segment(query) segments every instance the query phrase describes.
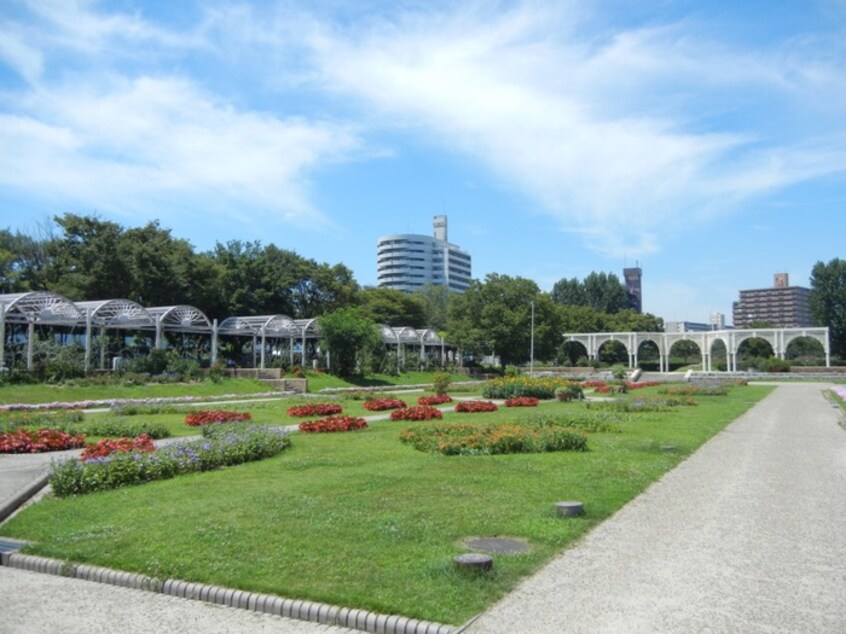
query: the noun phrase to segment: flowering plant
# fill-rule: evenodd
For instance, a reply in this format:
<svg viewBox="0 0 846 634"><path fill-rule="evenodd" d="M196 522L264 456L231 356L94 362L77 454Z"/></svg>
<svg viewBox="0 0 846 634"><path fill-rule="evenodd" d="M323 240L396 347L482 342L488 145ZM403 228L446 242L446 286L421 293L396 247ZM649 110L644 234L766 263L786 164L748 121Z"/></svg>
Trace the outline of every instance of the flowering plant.
<svg viewBox="0 0 846 634"><path fill-rule="evenodd" d="M146 434L142 434L133 438L122 437L116 440L108 439L104 439L97 443L89 445L85 448L80 456L81 460L86 461L92 459L105 457L115 453L127 453L132 451L149 452L155 451L156 447L152 439Z"/></svg>
<svg viewBox="0 0 846 634"><path fill-rule="evenodd" d="M214 423L232 422L239 421L247 421L251 420L251 413L247 412L238 412L219 410L200 410L186 415L185 420L185 424L192 426L201 426Z"/></svg>
<svg viewBox="0 0 846 634"><path fill-rule="evenodd" d="M364 408L369 411L382 411L394 409L394 410L406 407L406 403L401 400L395 398L385 397L385 398L366 400L363 404Z"/></svg>
<svg viewBox="0 0 846 634"><path fill-rule="evenodd" d="M334 415L324 418L300 423L299 428L301 432L310 433L343 432L367 428L367 423L364 418L353 417L349 416Z"/></svg>
<svg viewBox="0 0 846 634"><path fill-rule="evenodd" d="M395 421L402 420L421 420L442 419L443 416L440 410L430 406L413 406L394 410L390 415L390 419Z"/></svg>
<svg viewBox="0 0 846 634"><path fill-rule="evenodd" d="M532 397L513 397L505 401L505 407L536 407L539 403L539 399Z"/></svg>
<svg viewBox="0 0 846 634"><path fill-rule="evenodd" d="M497 411L498 407L496 404L490 401L462 401L457 404L455 408L456 412L468 413L487 412Z"/></svg>
<svg viewBox="0 0 846 634"><path fill-rule="evenodd" d="M338 414L342 412L342 406L335 403L309 403L304 405L294 406L287 409L287 414L294 417L325 416Z"/></svg>
<svg viewBox="0 0 846 634"><path fill-rule="evenodd" d="M419 397L417 401L419 405L427 405L432 406L440 404L449 403L453 401L453 400L449 395L445 394L434 394L436 395L423 396Z"/></svg>
<svg viewBox="0 0 846 634"><path fill-rule="evenodd" d="M481 426L466 424L434 424L421 427L403 430L400 435L401 442L408 444L421 451L451 455L486 455L571 450L584 452L587 448L586 434L569 429L557 428L542 428L528 425L510 424Z"/></svg>
<svg viewBox="0 0 846 634"><path fill-rule="evenodd" d="M572 381L548 377L540 377L536 378L521 376L505 377L488 381L481 394L486 398L492 398L505 399L517 396L530 396L542 399L552 399L556 388L569 385Z"/></svg>
<svg viewBox="0 0 846 634"><path fill-rule="evenodd" d="M55 429L43 429L35 431L30 431L22 429L6 433L0 433L0 453L38 453L63 450L84 447L86 438L81 434L71 434Z"/></svg>

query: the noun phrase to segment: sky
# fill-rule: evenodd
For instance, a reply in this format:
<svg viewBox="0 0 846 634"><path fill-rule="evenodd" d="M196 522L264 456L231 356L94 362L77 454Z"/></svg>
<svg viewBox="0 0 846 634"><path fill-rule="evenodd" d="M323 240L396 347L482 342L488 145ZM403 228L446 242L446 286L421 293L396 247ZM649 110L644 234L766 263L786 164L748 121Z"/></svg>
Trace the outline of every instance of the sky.
<svg viewBox="0 0 846 634"><path fill-rule="evenodd" d="M347 264L363 286L376 283L376 241L381 234L431 233L433 215L448 215L450 241L471 254L477 280L490 273L531 278L546 291L558 280L639 265L643 270L643 309L667 320L707 321L713 310L727 314L741 289L770 287L775 272L788 272L793 285L807 286L814 263L846 256L846 0L598 1L281 0L0 0L0 227L36 234L55 216L69 212L100 217L131 228L155 220L202 252L232 240L269 242L320 262Z"/></svg>

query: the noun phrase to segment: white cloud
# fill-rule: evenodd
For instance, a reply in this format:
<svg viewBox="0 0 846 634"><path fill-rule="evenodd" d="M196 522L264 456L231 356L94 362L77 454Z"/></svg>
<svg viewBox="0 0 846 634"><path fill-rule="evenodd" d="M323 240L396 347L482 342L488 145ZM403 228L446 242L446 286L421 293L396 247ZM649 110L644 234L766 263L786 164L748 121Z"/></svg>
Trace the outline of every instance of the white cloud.
<svg viewBox="0 0 846 634"><path fill-rule="evenodd" d="M4 62L28 82L33 82L39 78L43 69L43 60L39 51L26 44L21 36L13 31L11 25L0 22L0 61Z"/></svg>

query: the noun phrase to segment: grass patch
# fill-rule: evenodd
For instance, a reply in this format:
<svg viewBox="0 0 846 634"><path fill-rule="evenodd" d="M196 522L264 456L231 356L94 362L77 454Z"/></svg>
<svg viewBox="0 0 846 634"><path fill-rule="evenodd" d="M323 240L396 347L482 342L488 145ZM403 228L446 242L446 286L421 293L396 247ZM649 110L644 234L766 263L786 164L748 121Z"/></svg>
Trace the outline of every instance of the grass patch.
<svg viewBox="0 0 846 634"><path fill-rule="evenodd" d="M1 529L6 536L36 541L26 552L164 577L173 577L456 624L485 609L558 552L622 506L773 389L765 386L750 386L693 407L640 414L620 423L623 432L590 434L589 451L491 456L444 456L421 453L398 442L401 430L426 423L379 421L363 432L295 435L292 446L281 455L260 462L69 499L48 498L18 514ZM465 551L459 543L468 536L507 535L525 539L533 546L529 553L497 557L492 575L474 579L454 571L451 557ZM525 413L504 408L492 413L445 415L445 421L484 424L517 420ZM583 500L586 515L562 521L552 506L561 499ZM584 403L542 403L543 411L585 413ZM665 444L675 445L676 452L660 451Z"/></svg>
<svg viewBox="0 0 846 634"><path fill-rule="evenodd" d="M407 372L399 375L388 375L378 374L363 376L357 376L342 378L326 373L315 374L310 372L307 376L309 392L317 392L329 388L381 387L392 386L404 386L422 384L431 384L433 380L433 372ZM469 380L468 376L456 373L451 375L452 382Z"/></svg>

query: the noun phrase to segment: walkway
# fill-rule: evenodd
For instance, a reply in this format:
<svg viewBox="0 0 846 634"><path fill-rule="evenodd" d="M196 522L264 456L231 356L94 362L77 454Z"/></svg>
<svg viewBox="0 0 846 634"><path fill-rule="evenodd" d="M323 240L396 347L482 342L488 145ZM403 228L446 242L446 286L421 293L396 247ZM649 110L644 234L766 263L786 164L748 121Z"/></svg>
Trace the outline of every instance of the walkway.
<svg viewBox="0 0 846 634"><path fill-rule="evenodd" d="M840 415L822 395L823 384L782 384L768 397L630 504L520 586L477 620L469 632L491 634L570 632L682 633L693 632L846 632L846 432L837 424Z"/></svg>

